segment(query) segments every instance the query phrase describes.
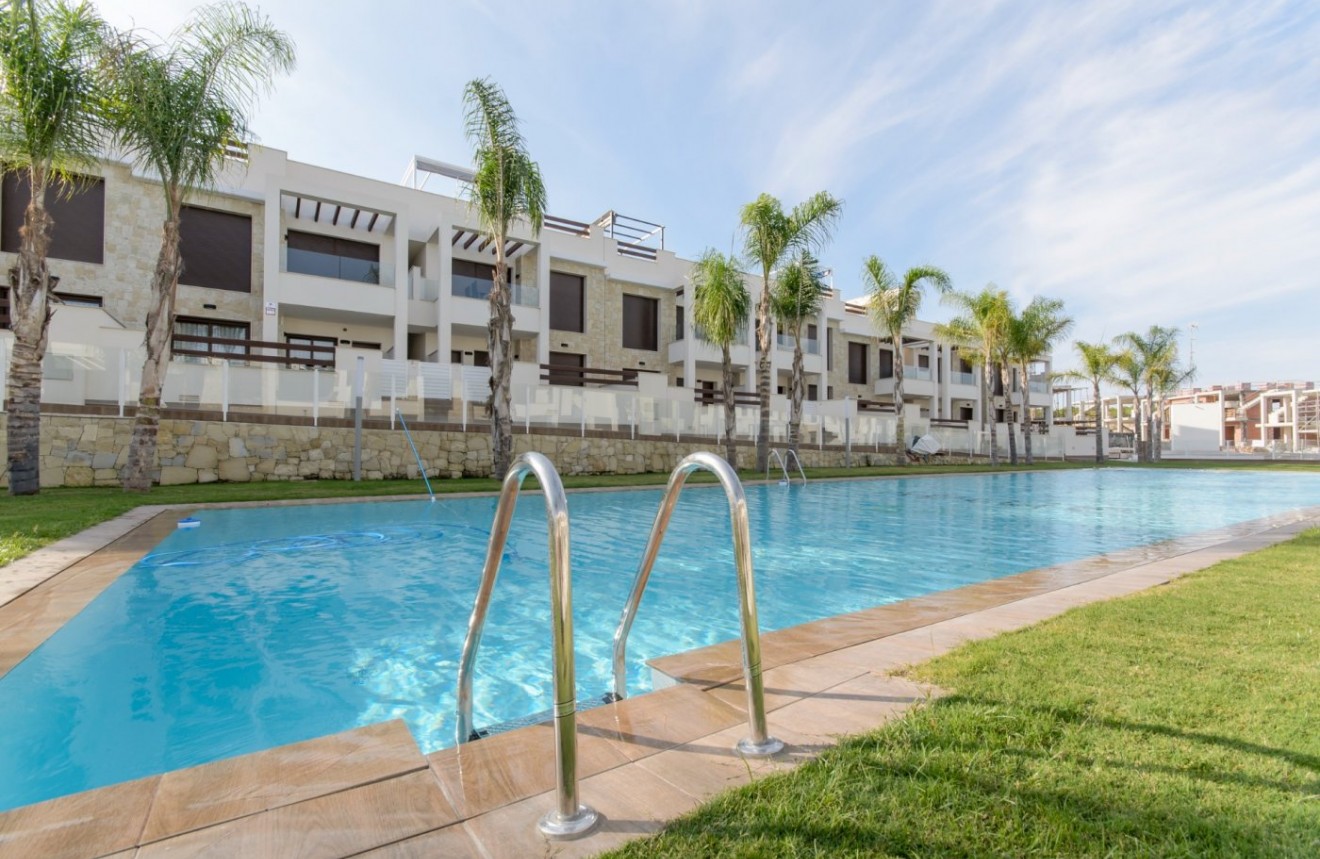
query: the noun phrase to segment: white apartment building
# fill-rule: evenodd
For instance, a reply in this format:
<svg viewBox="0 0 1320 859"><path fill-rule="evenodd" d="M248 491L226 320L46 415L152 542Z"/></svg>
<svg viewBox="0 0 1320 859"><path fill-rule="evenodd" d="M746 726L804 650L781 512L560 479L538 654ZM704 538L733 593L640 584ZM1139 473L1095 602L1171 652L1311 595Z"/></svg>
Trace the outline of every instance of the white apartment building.
<svg viewBox="0 0 1320 859"><path fill-rule="evenodd" d="M276 149L254 146L236 154L215 192L195 195L182 214L183 269L176 309L175 361L166 390L166 405L257 409L261 403L312 399L311 412L340 396L320 389L359 363L390 381L390 396L422 386L418 419L436 419L426 401L481 401L493 249L464 200L425 189L434 176L463 181L465 168L416 157L402 183L393 184L298 162ZM585 376L691 405L700 388L719 388L721 352L693 327L688 279L692 263L666 248L665 227L609 212L593 221L549 216L539 236L519 224L507 244L514 307L515 385L522 386L527 407L547 388L583 386L584 376L569 367L606 371ZM130 404L145 318L163 211L158 183L123 164L108 161L70 196L49 200L56 225L49 267L59 279L44 402ZM980 426L983 410L978 375L951 347L936 342L929 323L917 322L907 334L900 356L878 340L861 300L846 301L833 289L819 317L803 329L809 412L822 414L851 400L860 410L882 412L892 401L894 360L903 360L909 417L919 429L931 422ZM0 258L12 266L28 190L20 177L10 174L0 194ZM773 339L774 414L786 416L794 342L782 333ZM1048 357L1041 359L1028 381L1033 412L1045 424L1052 420ZM755 392L756 347L750 326L732 352L742 391ZM249 368L284 371L285 376L260 383L261 394L243 395L237 375ZM232 373L217 396L196 374L219 363ZM87 357L96 349L121 349L118 368L114 359ZM759 276L746 277L755 304L762 287ZM312 394L291 374L314 374Z"/></svg>

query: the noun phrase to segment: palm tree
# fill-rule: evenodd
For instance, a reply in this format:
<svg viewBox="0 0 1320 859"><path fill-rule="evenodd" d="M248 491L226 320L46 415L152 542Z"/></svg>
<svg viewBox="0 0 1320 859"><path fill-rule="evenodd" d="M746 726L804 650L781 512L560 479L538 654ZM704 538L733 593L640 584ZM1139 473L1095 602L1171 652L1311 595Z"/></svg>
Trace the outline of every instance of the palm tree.
<svg viewBox="0 0 1320 859"><path fill-rule="evenodd" d="M294 66L294 47L288 36L273 28L265 17L240 3L223 3L197 9L190 21L163 46L129 36L118 50L113 108L117 140L127 157L159 177L165 208L161 246L152 278L152 304L147 316L141 390L123 482L125 490L149 491L156 452L161 396L171 352L175 300L182 267L179 227L183 199L188 192L213 186L219 173L230 163L227 156L234 143L248 136L247 117L258 96L272 85L274 77Z"/></svg>
<svg viewBox="0 0 1320 859"><path fill-rule="evenodd" d="M771 295L773 290L772 273L786 256L796 250L817 251L830 236L842 210L842 202L822 190L797 206L790 213L785 213L779 200L768 194L763 194L742 208L740 221L745 231L745 252L748 259L761 265L762 273L762 291L756 314L758 359L757 366L757 392L760 399L759 429L757 440L756 469L764 470L768 461L770 428L770 369L773 334Z"/></svg>
<svg viewBox="0 0 1320 859"><path fill-rule="evenodd" d="M731 345L745 328L750 310L750 296L744 282L739 261L731 256L726 257L713 249L707 249L693 266L691 279L694 286L692 311L694 324L701 327L709 341L720 346L722 353L722 382L725 424L726 459L736 470L737 458L735 439L736 415Z"/></svg>
<svg viewBox="0 0 1320 859"><path fill-rule="evenodd" d="M772 314L779 325L791 332L794 339L794 352L791 382L791 402L788 440L789 448L798 453L803 401L805 394L805 384L801 335L804 323L820 315L829 290L824 281L824 274L815 257L808 250L800 250L779 273L772 297Z"/></svg>
<svg viewBox="0 0 1320 859"><path fill-rule="evenodd" d="M1032 443L1030 421L1030 384L1029 369L1031 362L1050 352L1054 344L1072 328L1073 320L1063 314L1063 301L1036 296L1021 313L1013 318L1008 339L1008 354L1015 361L1019 372L1021 391L1021 409L1019 417L1024 443L1024 456L1027 464L1033 464Z"/></svg>
<svg viewBox="0 0 1320 859"><path fill-rule="evenodd" d="M896 463L906 464L906 431L903 388L904 376L903 353L903 329L915 319L919 310L925 284L933 285L941 294L951 290L951 280L944 271L932 266L919 266L908 269L900 283L878 256L872 255L865 260L863 270L863 282L868 292L870 315L876 327L892 345L893 353L894 390L893 396L897 419L897 434L900 444Z"/></svg>
<svg viewBox="0 0 1320 859"><path fill-rule="evenodd" d="M1121 335L1116 339L1129 349L1140 371L1140 378L1145 390L1145 413L1141 427L1143 458L1149 462L1157 457L1158 442L1153 437L1155 391L1159 379L1169 377L1177 363L1179 329L1152 325L1145 334L1130 332Z"/></svg>
<svg viewBox="0 0 1320 859"><path fill-rule="evenodd" d="M501 88L489 78L470 80L464 91L466 137L474 148L474 177L469 186L469 201L483 230L491 236L496 259L489 300L490 318L487 331L491 370L489 407L492 419L493 477L502 478L512 462L512 418L511 399L512 351L512 314L505 253L508 235L516 218L529 221L534 235L539 235L546 208L546 192L538 164L530 158L516 115Z"/></svg>
<svg viewBox="0 0 1320 859"><path fill-rule="evenodd" d="M935 325L936 338L959 347L959 353L968 361L982 369L982 399L988 399L992 384L994 365L1002 353L1011 314L1011 305L1006 292L990 284L977 293L950 291L944 294L943 301L962 312L947 323ZM992 466L998 464L996 423L988 408L983 410L983 421L989 420L990 432L990 458Z"/></svg>
<svg viewBox="0 0 1320 859"><path fill-rule="evenodd" d="M1141 388L1143 372L1139 358L1129 349L1124 349L1115 353L1115 361L1110 381L1126 390L1132 394L1132 427L1134 438L1134 447L1139 461L1145 460L1145 450L1140 441ZM1117 419L1120 429L1124 425L1121 397L1117 406Z"/></svg>
<svg viewBox="0 0 1320 859"><path fill-rule="evenodd" d="M1106 344L1077 341L1073 344L1081 359L1081 369L1061 374L1064 378L1090 382L1092 386L1094 411L1096 422L1095 433L1096 463L1104 463L1104 449L1102 427L1101 400L1101 384L1112 379L1116 362L1118 357Z"/></svg>
<svg viewBox="0 0 1320 859"><path fill-rule="evenodd" d="M90 5L16 0L0 8L0 158L4 171L18 171L28 182L31 199L25 211L17 263L9 271L10 312L14 343L6 394L9 491L14 496L39 492L41 370L51 314L50 300L56 280L49 275L47 256L53 223L45 204L48 190L70 191L76 187L76 172L94 163L104 129L98 67L105 40L105 27Z"/></svg>

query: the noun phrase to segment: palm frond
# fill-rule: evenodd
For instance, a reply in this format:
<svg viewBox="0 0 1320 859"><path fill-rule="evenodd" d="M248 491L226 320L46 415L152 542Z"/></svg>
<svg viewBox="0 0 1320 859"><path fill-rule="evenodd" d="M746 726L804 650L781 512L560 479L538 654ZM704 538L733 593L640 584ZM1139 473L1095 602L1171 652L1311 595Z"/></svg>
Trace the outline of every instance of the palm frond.
<svg viewBox="0 0 1320 859"><path fill-rule="evenodd" d="M693 287L692 315L694 323L702 328L708 340L718 346L731 345L741 335L751 312L751 299L745 284L740 262L734 256L726 256L713 249L707 248L693 265L690 277Z"/></svg>

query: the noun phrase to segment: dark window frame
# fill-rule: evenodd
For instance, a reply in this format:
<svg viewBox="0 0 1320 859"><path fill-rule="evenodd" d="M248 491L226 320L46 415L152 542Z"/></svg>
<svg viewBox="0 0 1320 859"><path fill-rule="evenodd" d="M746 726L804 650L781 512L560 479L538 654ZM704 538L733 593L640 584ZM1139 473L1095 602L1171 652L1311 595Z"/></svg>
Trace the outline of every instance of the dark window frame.
<svg viewBox="0 0 1320 859"><path fill-rule="evenodd" d="M869 344L852 341L848 342L848 383L853 384L868 384L869 376Z"/></svg>
<svg viewBox="0 0 1320 859"><path fill-rule="evenodd" d="M286 270L291 273L376 285L380 285L381 269L381 245L331 235L288 229L285 234Z"/></svg>
<svg viewBox="0 0 1320 859"><path fill-rule="evenodd" d="M549 327L553 330L580 333L585 333L585 315L586 293L584 276L552 270L549 275L550 283L549 310Z"/></svg>
<svg viewBox="0 0 1320 859"><path fill-rule="evenodd" d="M172 335L183 334L220 339L241 340L251 340L251 323L244 321L201 317L175 316ZM182 355L179 359L198 361L208 358L235 359L241 360L249 354L249 348L245 346L184 341L181 345L185 349L195 352L205 352L205 355ZM208 333L181 332L177 329L180 324L208 326ZM242 328L245 332L243 337L233 337L226 333L218 336L215 332L216 328ZM171 351L176 353L179 347L172 338L171 343Z"/></svg>
<svg viewBox="0 0 1320 859"><path fill-rule="evenodd" d="M47 258L104 265L105 225L105 178L98 176L76 176L71 189L53 182L46 187L45 205L53 223L47 254ZM0 182L0 251L18 253L21 242L19 233L31 195L27 174L23 171L7 171Z"/></svg>
<svg viewBox="0 0 1320 859"><path fill-rule="evenodd" d="M251 215L199 206L185 205L180 210L180 251L184 266L178 282L183 285L245 293L252 292L253 220Z"/></svg>
<svg viewBox="0 0 1320 859"><path fill-rule="evenodd" d="M622 348L654 352L659 351L659 299L642 295L624 294L622 298Z"/></svg>

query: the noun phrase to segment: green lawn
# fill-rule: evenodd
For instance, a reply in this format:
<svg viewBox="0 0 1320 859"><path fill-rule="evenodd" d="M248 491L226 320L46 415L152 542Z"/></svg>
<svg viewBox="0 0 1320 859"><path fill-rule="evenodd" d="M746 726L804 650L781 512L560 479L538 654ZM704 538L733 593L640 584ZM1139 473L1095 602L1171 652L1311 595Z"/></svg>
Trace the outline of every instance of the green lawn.
<svg viewBox="0 0 1320 859"><path fill-rule="evenodd" d="M1077 610L1033 628L964 647L913 671L953 693L872 734L854 738L799 769L723 795L654 837L610 855L627 857L754 856L872 856L1302 857L1320 857L1320 530L1313 530L1286 544L1212 568L1155 591Z"/></svg>

